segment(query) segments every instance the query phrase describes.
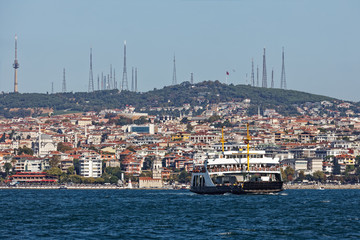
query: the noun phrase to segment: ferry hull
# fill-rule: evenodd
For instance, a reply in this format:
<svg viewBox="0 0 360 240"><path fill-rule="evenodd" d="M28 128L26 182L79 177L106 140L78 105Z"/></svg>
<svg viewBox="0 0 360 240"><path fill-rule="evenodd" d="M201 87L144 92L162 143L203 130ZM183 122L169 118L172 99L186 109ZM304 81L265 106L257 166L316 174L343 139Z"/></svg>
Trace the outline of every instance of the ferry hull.
<svg viewBox="0 0 360 240"><path fill-rule="evenodd" d="M223 194L227 193L238 194L266 194L279 192L283 190L283 182L246 182L242 185L227 185L210 187L202 186L192 186L190 190L191 191L195 193L202 194Z"/></svg>

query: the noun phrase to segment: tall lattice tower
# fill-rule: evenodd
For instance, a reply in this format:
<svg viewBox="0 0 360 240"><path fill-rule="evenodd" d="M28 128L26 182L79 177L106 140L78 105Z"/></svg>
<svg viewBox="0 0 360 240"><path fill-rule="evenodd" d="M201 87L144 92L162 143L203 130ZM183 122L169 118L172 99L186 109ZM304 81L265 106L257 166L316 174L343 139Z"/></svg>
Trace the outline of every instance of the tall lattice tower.
<svg viewBox="0 0 360 240"><path fill-rule="evenodd" d="M271 81L271 88L274 88L274 71L272 68Z"/></svg>
<svg viewBox="0 0 360 240"><path fill-rule="evenodd" d="M255 86L254 70L254 63L252 58L252 65L251 80L251 85L254 86Z"/></svg>
<svg viewBox="0 0 360 240"><path fill-rule="evenodd" d="M103 80L103 71L101 74L101 90L105 90L104 85L105 87Z"/></svg>
<svg viewBox="0 0 360 240"><path fill-rule="evenodd" d="M115 67L113 70L113 77L114 85L114 89L117 89L117 82L115 76Z"/></svg>
<svg viewBox="0 0 360 240"><path fill-rule="evenodd" d="M284 46L282 49L282 65L281 80L281 89L285 89L287 88L286 83L285 67L284 60Z"/></svg>
<svg viewBox="0 0 360 240"><path fill-rule="evenodd" d="M113 75L112 68L112 64L110 64L110 80L112 87L113 85L114 82L113 81ZM116 86L113 87L114 89L115 87Z"/></svg>
<svg viewBox="0 0 360 240"><path fill-rule="evenodd" d="M175 55L174 53L173 65L174 63L173 68L173 74L172 85L176 85L177 84L176 73L176 62Z"/></svg>
<svg viewBox="0 0 360 240"><path fill-rule="evenodd" d="M259 68L257 64L257 81L256 86L259 87L260 86L259 83Z"/></svg>
<svg viewBox="0 0 360 240"><path fill-rule="evenodd" d="M265 49L264 47L263 62L263 68L262 83L262 87L267 88L267 79L266 64L266 58L265 53Z"/></svg>
<svg viewBox="0 0 360 240"><path fill-rule="evenodd" d="M132 67L132 76L131 81L132 79L131 84L131 91L134 91L135 90L134 81L134 67Z"/></svg>
<svg viewBox="0 0 360 240"><path fill-rule="evenodd" d="M98 73L97 80L97 89L99 92L100 88L100 78Z"/></svg>
<svg viewBox="0 0 360 240"><path fill-rule="evenodd" d="M90 48L90 63L89 78L88 92L93 92L94 90L93 72L92 67L92 48Z"/></svg>
<svg viewBox="0 0 360 240"><path fill-rule="evenodd" d="M193 84L194 84L193 73L191 73L190 83Z"/></svg>
<svg viewBox="0 0 360 240"><path fill-rule="evenodd" d="M138 87L137 82L137 66L135 69L135 92L138 92L138 88L137 85Z"/></svg>
<svg viewBox="0 0 360 240"><path fill-rule="evenodd" d="M128 90L128 83L127 76L126 61L126 41L124 41L124 61L123 74L122 83L121 90Z"/></svg>
<svg viewBox="0 0 360 240"><path fill-rule="evenodd" d="M18 91L18 85L17 74L17 70L19 67L19 65L17 57L17 35L15 35L15 59L13 64L14 72L14 92L17 93Z"/></svg>
<svg viewBox="0 0 360 240"><path fill-rule="evenodd" d="M66 84L65 71L65 67L63 70L63 75L62 88L62 92L65 93L66 91Z"/></svg>
<svg viewBox="0 0 360 240"><path fill-rule="evenodd" d="M110 80L110 74L107 74L108 90L109 88L109 90L112 89L112 82Z"/></svg>

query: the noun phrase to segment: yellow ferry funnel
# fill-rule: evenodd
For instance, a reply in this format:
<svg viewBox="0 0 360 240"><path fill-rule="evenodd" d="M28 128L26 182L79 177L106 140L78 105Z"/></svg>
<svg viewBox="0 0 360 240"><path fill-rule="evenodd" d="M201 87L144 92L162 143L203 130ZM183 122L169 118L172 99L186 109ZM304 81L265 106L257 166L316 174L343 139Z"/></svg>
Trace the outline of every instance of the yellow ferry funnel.
<svg viewBox="0 0 360 240"><path fill-rule="evenodd" d="M220 142L222 143L222 152L224 155L224 145L225 141L224 136L224 127L222 127L222 137Z"/></svg>
<svg viewBox="0 0 360 240"><path fill-rule="evenodd" d="M249 160L250 157L249 156L250 141L251 139L249 133L249 123L246 124L247 130L247 137L245 138L245 142L247 145L247 170L250 171Z"/></svg>

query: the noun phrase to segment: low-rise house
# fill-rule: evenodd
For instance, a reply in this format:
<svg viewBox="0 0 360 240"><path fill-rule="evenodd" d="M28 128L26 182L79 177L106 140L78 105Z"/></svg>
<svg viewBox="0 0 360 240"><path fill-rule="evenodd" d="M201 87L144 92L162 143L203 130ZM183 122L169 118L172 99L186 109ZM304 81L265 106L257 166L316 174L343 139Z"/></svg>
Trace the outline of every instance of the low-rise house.
<svg viewBox="0 0 360 240"><path fill-rule="evenodd" d="M73 160L72 158L68 158L66 159L62 159L60 162L60 167L63 172L68 171L66 170L70 167L73 167L74 166L73 164Z"/></svg>
<svg viewBox="0 0 360 240"><path fill-rule="evenodd" d="M18 155L13 157L12 161L16 163L14 167L16 172L41 172L50 169L50 167L48 159L47 159L36 157L29 155Z"/></svg>
<svg viewBox="0 0 360 240"><path fill-rule="evenodd" d="M351 165L355 165L356 160L355 156L347 154L344 154L336 156L336 159L339 164Z"/></svg>

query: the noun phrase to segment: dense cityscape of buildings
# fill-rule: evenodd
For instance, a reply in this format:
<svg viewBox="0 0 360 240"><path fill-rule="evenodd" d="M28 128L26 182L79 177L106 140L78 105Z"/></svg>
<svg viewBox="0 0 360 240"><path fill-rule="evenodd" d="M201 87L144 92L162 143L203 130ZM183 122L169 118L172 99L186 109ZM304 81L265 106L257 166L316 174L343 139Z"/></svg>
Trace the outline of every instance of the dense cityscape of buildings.
<svg viewBox="0 0 360 240"><path fill-rule="evenodd" d="M162 187L177 183L188 183L190 174L195 164L200 164L207 158L207 153L220 150L221 128L224 127L226 150L243 149L246 132L245 123L250 123L251 148L264 149L269 156L278 157L283 167L285 181L302 180L359 182L358 158L360 147L360 118L356 115L344 117L339 116L325 117L310 114L293 117L283 117L271 109L264 110L263 115L247 116L234 110L249 103L249 99L241 103L223 103L211 105L198 116L190 114L174 117L161 115L153 116L143 113L137 113L135 108L129 106L124 109L110 109L99 112L91 112L62 115L51 115L34 118L0 119L0 168L3 182L38 183L68 182L83 183L104 183L125 184L130 180L139 187ZM316 105L305 109L308 113L316 112ZM185 105L181 110L185 110L190 107Z"/></svg>

